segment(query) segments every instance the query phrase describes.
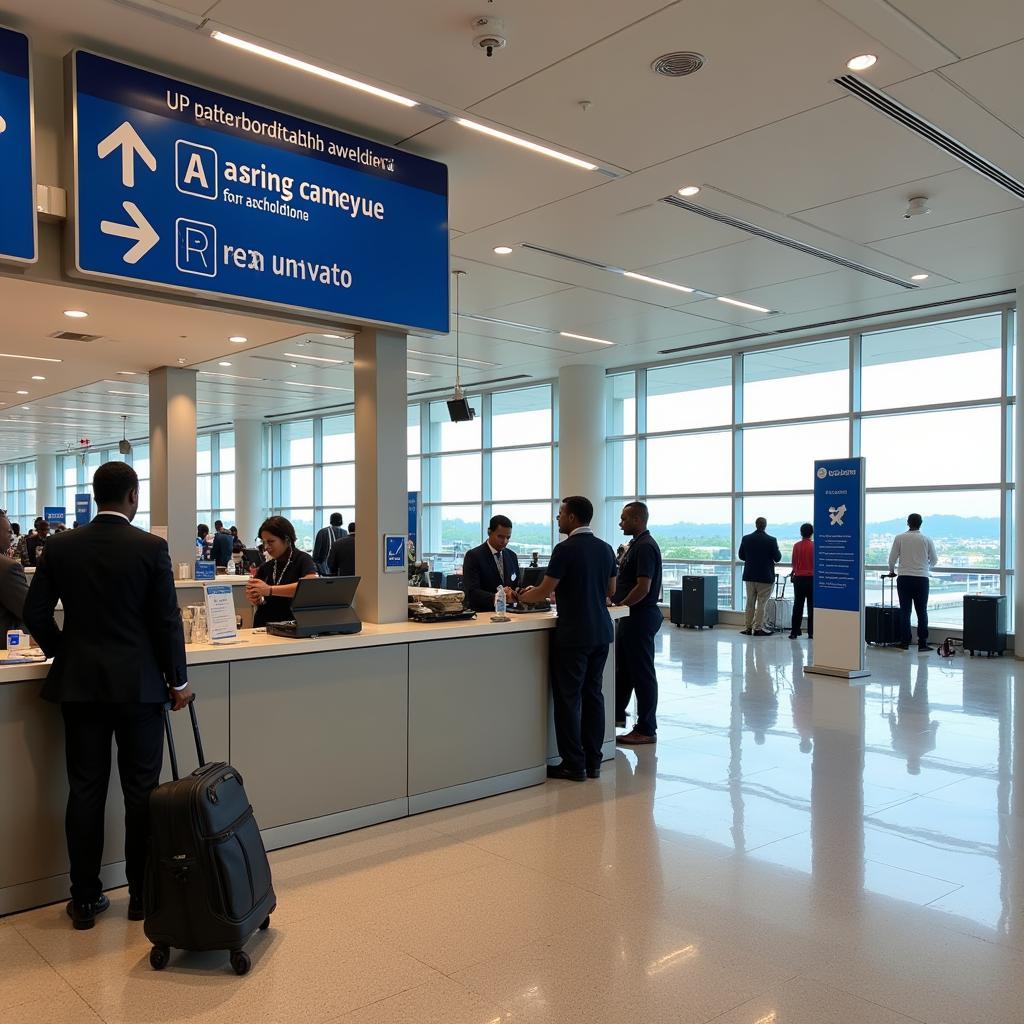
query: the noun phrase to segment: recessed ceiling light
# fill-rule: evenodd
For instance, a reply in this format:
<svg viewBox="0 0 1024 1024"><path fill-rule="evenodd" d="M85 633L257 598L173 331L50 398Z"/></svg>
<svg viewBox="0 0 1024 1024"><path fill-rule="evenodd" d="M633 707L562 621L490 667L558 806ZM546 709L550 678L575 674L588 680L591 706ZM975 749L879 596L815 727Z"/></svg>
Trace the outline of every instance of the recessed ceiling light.
<svg viewBox="0 0 1024 1024"><path fill-rule="evenodd" d="M761 312L767 314L773 311L768 308L722 296L716 296L717 300L730 305L757 312Z"/></svg>
<svg viewBox="0 0 1024 1024"><path fill-rule="evenodd" d="M117 371L118 375L128 376L132 376L137 375L137 371L125 371Z"/></svg>
<svg viewBox="0 0 1024 1024"><path fill-rule="evenodd" d="M212 371L202 371L198 371L200 375L239 380L263 382L264 378L234 375Z"/></svg>
<svg viewBox="0 0 1024 1024"><path fill-rule="evenodd" d="M85 311L73 309L63 311L63 315L70 318L86 318L89 314Z"/></svg>
<svg viewBox="0 0 1024 1024"><path fill-rule="evenodd" d="M420 106L417 101L345 76L328 69L293 57L217 30L211 32L211 37L216 40L285 65L351 88L379 97L409 108Z"/></svg>
<svg viewBox="0 0 1024 1024"><path fill-rule="evenodd" d="M30 406L29 406L26 405L21 407L23 410L28 411L30 410Z"/></svg>
<svg viewBox="0 0 1024 1024"><path fill-rule="evenodd" d="M424 378L432 376L427 372L411 370L407 370L407 376L414 377L419 377Z"/></svg>
<svg viewBox="0 0 1024 1024"><path fill-rule="evenodd" d="M180 357L177 360L177 364L180 365L185 365L187 362L186 358Z"/></svg>
<svg viewBox="0 0 1024 1024"><path fill-rule="evenodd" d="M863 71L873 66L877 61L877 56L870 54L864 54L855 57L847 62L847 68L854 71Z"/></svg>
<svg viewBox="0 0 1024 1024"><path fill-rule="evenodd" d="M28 395L30 391L24 390L17 390L16 394L23 396Z"/></svg>
<svg viewBox="0 0 1024 1024"><path fill-rule="evenodd" d="M919 273L911 276L911 280L916 281L923 281L928 279L929 275L926 273Z"/></svg>
<svg viewBox="0 0 1024 1024"><path fill-rule="evenodd" d="M290 363L290 368L298 368L298 365L300 364L294 363Z"/></svg>
<svg viewBox="0 0 1024 1024"><path fill-rule="evenodd" d="M238 344L242 344L247 342L247 336L231 336L228 340L233 343Z"/></svg>
<svg viewBox="0 0 1024 1024"><path fill-rule="evenodd" d="M455 123L488 136L510 143L589 171L597 170L597 165L570 155L474 121L460 117L455 117Z"/></svg>
<svg viewBox="0 0 1024 1024"><path fill-rule="evenodd" d="M56 358L42 357L17 354L0 353L0 358L18 359L58 364L63 360Z"/></svg>
<svg viewBox="0 0 1024 1024"><path fill-rule="evenodd" d="M690 287L632 272L624 271L623 276L647 283L680 291L686 293L692 293L696 290Z"/></svg>
<svg viewBox="0 0 1024 1024"><path fill-rule="evenodd" d="M308 387L320 389L346 391L352 392L351 388L302 382L288 381L287 380L282 383L294 386L301 387Z"/></svg>
<svg viewBox="0 0 1024 1024"><path fill-rule="evenodd" d="M700 187L693 185L678 188L678 195L685 197L690 197L696 195L701 191Z"/></svg>
<svg viewBox="0 0 1024 1024"><path fill-rule="evenodd" d="M341 338L341 336L336 334L323 334L322 337L329 339L337 340ZM298 343L303 345L303 342Z"/></svg>
<svg viewBox="0 0 1024 1024"><path fill-rule="evenodd" d="M582 335L565 331L560 331L559 334L564 337L591 342L607 346L611 346L615 344L614 342L594 337Z"/></svg>
<svg viewBox="0 0 1024 1024"><path fill-rule="evenodd" d="M284 355L289 358L309 360L331 364L345 364L347 360L297 353L285 352Z"/></svg>
<svg viewBox="0 0 1024 1024"><path fill-rule="evenodd" d="M221 367L228 368L232 366L232 363L228 361L221 361L217 364Z"/></svg>
<svg viewBox="0 0 1024 1024"><path fill-rule="evenodd" d="M40 375L33 375L31 379L35 381L45 381L47 377Z"/></svg>
<svg viewBox="0 0 1024 1024"><path fill-rule="evenodd" d="M505 245L502 245L494 247L493 252L499 255L507 255L513 253L513 248L509 246Z"/></svg>

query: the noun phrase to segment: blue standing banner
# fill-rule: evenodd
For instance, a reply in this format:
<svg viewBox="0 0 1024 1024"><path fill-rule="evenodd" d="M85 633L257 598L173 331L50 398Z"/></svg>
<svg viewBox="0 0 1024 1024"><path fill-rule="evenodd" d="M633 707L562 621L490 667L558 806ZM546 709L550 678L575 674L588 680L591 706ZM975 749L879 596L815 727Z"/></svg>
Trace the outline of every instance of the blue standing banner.
<svg viewBox="0 0 1024 1024"><path fill-rule="evenodd" d="M69 55L74 193L68 272L324 314L329 316L441 332L449 331L447 166L287 114L83 51Z"/></svg>
<svg viewBox="0 0 1024 1024"><path fill-rule="evenodd" d="M0 259L21 263L34 263L37 259L37 230L34 161L34 119L29 38L19 32L0 27Z"/></svg>
<svg viewBox="0 0 1024 1024"><path fill-rule="evenodd" d="M407 491L408 503L408 522L407 527L409 540L413 542L414 550L418 553L419 549L418 544L419 520L420 498L420 492L416 491Z"/></svg>
<svg viewBox="0 0 1024 1024"><path fill-rule="evenodd" d="M50 526L65 525L66 521L66 511L65 507L46 506L43 511L43 518Z"/></svg>
<svg viewBox="0 0 1024 1024"><path fill-rule="evenodd" d="M804 671L853 679L866 676L864 653L864 569L865 535L864 507L865 465L863 457L814 461L814 628L813 663Z"/></svg>
<svg viewBox="0 0 1024 1024"><path fill-rule="evenodd" d="M92 517L92 498L89 493L75 494L75 522L79 525L83 525L89 522Z"/></svg>

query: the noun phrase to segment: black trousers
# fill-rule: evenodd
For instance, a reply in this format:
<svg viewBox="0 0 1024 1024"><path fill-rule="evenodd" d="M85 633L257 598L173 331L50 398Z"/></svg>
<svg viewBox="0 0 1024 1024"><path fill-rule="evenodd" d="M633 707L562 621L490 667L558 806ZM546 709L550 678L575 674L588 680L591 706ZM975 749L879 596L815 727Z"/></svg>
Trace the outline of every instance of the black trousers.
<svg viewBox="0 0 1024 1024"><path fill-rule="evenodd" d="M93 902L102 892L100 873L103 849L105 807L111 763L111 739L116 738L118 771L124 796L126 833L125 842L126 869L130 893L142 895L149 833L148 803L150 792L158 785L163 759L164 738L162 704L65 702L61 705L64 722L69 793L65 824L70 863L71 897L78 902Z"/></svg>
<svg viewBox="0 0 1024 1024"><path fill-rule="evenodd" d="M897 591L900 609L901 633L901 643L910 645L911 639L911 607L916 611L918 639L919 646L928 642L928 624L927 605L930 585L928 577L902 576L897 577Z"/></svg>
<svg viewBox="0 0 1024 1024"><path fill-rule="evenodd" d="M807 606L808 628L808 635L813 637L813 576L794 576L792 580L793 586L793 614L791 626L791 632L797 635L801 632L805 601Z"/></svg>
<svg viewBox="0 0 1024 1024"><path fill-rule="evenodd" d="M664 620L659 607L648 607L631 611L629 616L618 623L616 643L616 721L624 720L629 700L635 691L637 699L637 713L636 730L645 735L654 736L657 730L658 683L655 667L655 637Z"/></svg>
<svg viewBox="0 0 1024 1024"><path fill-rule="evenodd" d="M561 646L553 641L551 653L551 668L555 731L558 750L566 766L573 770L583 770L588 767L597 768L601 763L605 724L605 708L603 694L603 674L608 654L608 644L591 647Z"/></svg>

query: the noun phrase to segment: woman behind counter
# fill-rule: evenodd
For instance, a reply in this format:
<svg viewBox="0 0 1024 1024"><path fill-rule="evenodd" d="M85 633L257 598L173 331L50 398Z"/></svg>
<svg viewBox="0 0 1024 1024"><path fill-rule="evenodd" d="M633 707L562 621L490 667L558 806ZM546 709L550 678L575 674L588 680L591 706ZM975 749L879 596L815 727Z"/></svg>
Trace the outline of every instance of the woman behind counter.
<svg viewBox="0 0 1024 1024"><path fill-rule="evenodd" d="M255 608L254 627L264 626L269 622L287 621L293 619L292 602L299 580L318 576L315 564L309 554L298 549L294 527L289 520L280 516L271 516L260 526L259 534L269 560L259 567L247 583L246 596Z"/></svg>

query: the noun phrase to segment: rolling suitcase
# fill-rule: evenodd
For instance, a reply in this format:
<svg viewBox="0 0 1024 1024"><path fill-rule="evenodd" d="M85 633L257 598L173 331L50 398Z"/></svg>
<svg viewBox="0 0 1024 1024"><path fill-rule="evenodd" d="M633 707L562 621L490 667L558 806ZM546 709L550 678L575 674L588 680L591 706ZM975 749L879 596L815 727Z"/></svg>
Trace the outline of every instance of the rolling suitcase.
<svg viewBox="0 0 1024 1024"><path fill-rule="evenodd" d="M173 780L156 788L150 796L150 845L146 871L144 931L153 944L149 962L156 971L167 966L171 947L194 951L227 950L236 975L245 975L252 963L243 947L256 930L265 930L277 905L266 852L238 771L224 762L205 763L194 705L188 704L200 767L185 779L180 778L167 704L165 708L165 723Z"/></svg>
<svg viewBox="0 0 1024 1024"><path fill-rule="evenodd" d="M772 632L791 629L793 609L792 601L785 597L786 585L786 577L776 574L775 581L775 590L773 596L766 602L763 628Z"/></svg>
<svg viewBox="0 0 1024 1024"><path fill-rule="evenodd" d="M868 605L865 610L865 643L882 646L897 644L900 638L900 621L899 610L895 605L895 578L889 574L881 574L882 586L881 603ZM886 604L886 580L889 580L889 602Z"/></svg>

